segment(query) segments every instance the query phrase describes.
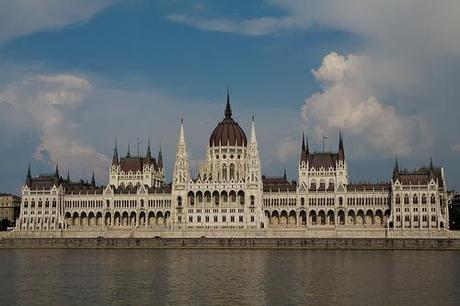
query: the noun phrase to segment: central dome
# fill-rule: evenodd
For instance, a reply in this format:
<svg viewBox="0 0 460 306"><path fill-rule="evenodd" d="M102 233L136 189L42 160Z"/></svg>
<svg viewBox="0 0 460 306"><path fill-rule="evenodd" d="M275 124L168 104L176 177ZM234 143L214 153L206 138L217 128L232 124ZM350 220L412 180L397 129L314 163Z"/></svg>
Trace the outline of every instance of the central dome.
<svg viewBox="0 0 460 306"><path fill-rule="evenodd" d="M223 146L247 146L247 139L245 134L243 130L238 123L233 120L232 115L232 111L230 105L230 99L227 91L227 102L225 112L225 117L217 126L212 133L210 139L209 143L210 147Z"/></svg>

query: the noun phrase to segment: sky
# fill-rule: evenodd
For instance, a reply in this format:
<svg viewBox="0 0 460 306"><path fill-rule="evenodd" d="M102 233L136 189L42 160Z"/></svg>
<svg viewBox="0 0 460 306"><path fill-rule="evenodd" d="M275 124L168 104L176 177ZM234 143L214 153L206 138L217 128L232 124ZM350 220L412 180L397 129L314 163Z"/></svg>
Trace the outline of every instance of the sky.
<svg viewBox="0 0 460 306"><path fill-rule="evenodd" d="M233 116L248 134L252 115L255 121L263 174L270 176L281 176L285 167L290 179L296 180L302 132L307 134L311 150L322 151L322 134L326 134L325 151L337 151L338 131L342 131L351 181L389 181L396 157L401 167L411 169L433 162L444 167L449 189L460 189L460 76L460 2L443 0L320 0L191 1L55 0L4 0L0 7L0 191L19 193L29 164L33 174L52 173L57 163L63 177L69 172L72 180L89 180L94 170L98 185L108 182L108 169L116 137L120 154L125 154L129 142L132 152L144 154L149 137L156 155L161 145L165 163L167 180L171 179L180 121L183 117L193 174L203 160L208 139L217 123L223 118L226 90L230 89Z"/></svg>

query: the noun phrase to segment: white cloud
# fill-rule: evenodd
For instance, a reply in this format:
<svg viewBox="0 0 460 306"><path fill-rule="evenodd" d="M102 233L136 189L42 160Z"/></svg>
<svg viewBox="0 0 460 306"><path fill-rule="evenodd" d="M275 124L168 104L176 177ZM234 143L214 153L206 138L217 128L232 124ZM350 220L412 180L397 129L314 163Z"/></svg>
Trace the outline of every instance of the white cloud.
<svg viewBox="0 0 460 306"><path fill-rule="evenodd" d="M0 43L8 40L35 32L45 30L51 30L74 23L86 22L102 10L110 5L114 1L110 0L36 0L32 1L26 0L5 0L0 2Z"/></svg>
<svg viewBox="0 0 460 306"><path fill-rule="evenodd" d="M281 161L285 163L287 162L289 158L295 155L298 155L300 151L299 150L299 140L295 141L295 140L288 136L286 137L285 137L277 144L276 149L277 155L280 160Z"/></svg>
<svg viewBox="0 0 460 306"><path fill-rule="evenodd" d="M335 134L339 129L343 131L353 148L356 157L372 156L376 157L405 156L412 154L421 148L429 147L432 143L432 135L427 123L421 116L399 114L393 106L384 104L378 97L379 90L375 88L375 84L384 85L386 81L381 75L376 75L370 72L378 69L379 64L372 62L369 57L351 55L347 57L334 53L330 53L324 59L319 69L312 71L315 78L323 84L323 91L315 94L308 98L302 108L301 116L318 137L324 130L329 134Z"/></svg>
<svg viewBox="0 0 460 306"><path fill-rule="evenodd" d="M422 48L450 50L460 54L460 42L458 30L460 23L460 1L439 1L435 4L430 0L390 0L386 1L374 0L351 0L347 1L337 0L266 0L272 5L281 9L285 13L277 16L262 16L238 20L222 18L198 17L185 14L172 14L168 16L168 20L193 26L202 30L235 33L246 35L263 35L296 30L304 31L317 25L341 30L366 36L371 40L378 41L383 45L388 44L392 46L410 45L412 49L418 50Z"/></svg>
<svg viewBox="0 0 460 306"><path fill-rule="evenodd" d="M82 175L87 173L83 173L82 164L89 171L94 170L99 178L105 178L108 160L106 156L98 152L90 145L78 137L79 126L72 120L76 110L85 100L92 87L90 83L83 77L67 74L59 75L41 75L29 76L18 82L10 83L4 91L0 92L0 100L13 106L18 112L26 114L33 120L32 124L39 130L41 135L41 143L33 156L40 161L45 159L45 152L49 154L52 163L58 163L75 173ZM30 122L23 124L31 124Z"/></svg>

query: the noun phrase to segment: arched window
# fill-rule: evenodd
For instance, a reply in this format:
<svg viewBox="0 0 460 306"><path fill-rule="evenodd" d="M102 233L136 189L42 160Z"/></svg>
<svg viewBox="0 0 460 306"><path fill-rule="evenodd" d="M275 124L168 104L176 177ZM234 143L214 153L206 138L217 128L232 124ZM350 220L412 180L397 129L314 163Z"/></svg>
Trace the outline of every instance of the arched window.
<svg viewBox="0 0 460 306"><path fill-rule="evenodd" d="M232 164L230 166L230 180L234 180L235 178L235 166L236 165Z"/></svg>
<svg viewBox="0 0 460 306"><path fill-rule="evenodd" d="M431 204L435 204L436 202L435 196L433 193L431 196L431 201L430 199L431 203Z"/></svg>
<svg viewBox="0 0 460 306"><path fill-rule="evenodd" d="M144 207L144 200L142 199L141 198L140 203L141 207Z"/></svg>
<svg viewBox="0 0 460 306"><path fill-rule="evenodd" d="M339 205L342 206L343 204L343 198L341 197L339 197Z"/></svg>
<svg viewBox="0 0 460 306"><path fill-rule="evenodd" d="M415 194L413 197L413 204L418 204L418 198Z"/></svg>
<svg viewBox="0 0 460 306"><path fill-rule="evenodd" d="M250 204L252 207L255 203L255 199L253 195L251 195L250 198Z"/></svg>
<svg viewBox="0 0 460 306"><path fill-rule="evenodd" d="M301 198L301 206L304 206L305 204L305 200L302 196Z"/></svg>
<svg viewBox="0 0 460 306"><path fill-rule="evenodd" d="M182 205L182 200L181 196L178 196L177 199L177 205L180 206Z"/></svg>
<svg viewBox="0 0 460 306"><path fill-rule="evenodd" d="M401 200L400 202L400 197L401 196L397 195L395 200L396 204L400 204Z"/></svg>
<svg viewBox="0 0 460 306"><path fill-rule="evenodd" d="M227 176L227 166L224 164L222 167L222 178L223 180L227 180L228 179Z"/></svg>

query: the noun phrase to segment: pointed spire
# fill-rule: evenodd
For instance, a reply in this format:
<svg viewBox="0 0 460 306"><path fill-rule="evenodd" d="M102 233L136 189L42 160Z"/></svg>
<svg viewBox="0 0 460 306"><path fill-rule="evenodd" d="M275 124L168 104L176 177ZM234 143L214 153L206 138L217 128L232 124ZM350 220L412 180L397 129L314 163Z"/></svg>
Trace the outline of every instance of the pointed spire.
<svg viewBox="0 0 460 306"><path fill-rule="evenodd" d="M58 164L57 162L55 169L55 171L54 176L58 178L59 178L59 169Z"/></svg>
<svg viewBox="0 0 460 306"><path fill-rule="evenodd" d="M128 141L128 145L126 157L130 157L131 156L130 151L130 144Z"/></svg>
<svg viewBox="0 0 460 306"><path fill-rule="evenodd" d="M303 130L302 135L302 153L306 151L305 140L305 133Z"/></svg>
<svg viewBox="0 0 460 306"><path fill-rule="evenodd" d="M338 154L339 152L339 158L340 160L344 160L345 159L345 155L343 141L342 137L341 130L339 130L339 149Z"/></svg>
<svg viewBox="0 0 460 306"><path fill-rule="evenodd" d="M158 155L158 166L161 170L163 167L162 151L161 148L161 141L160 143Z"/></svg>
<svg viewBox="0 0 460 306"><path fill-rule="evenodd" d="M113 152L112 165L118 165L119 161L118 154L117 142L117 138L115 138L114 150Z"/></svg>
<svg viewBox="0 0 460 306"><path fill-rule="evenodd" d="M91 186L95 187L96 186L95 179L94 171L93 170L91 182Z"/></svg>
<svg viewBox="0 0 460 306"><path fill-rule="evenodd" d="M431 156L430 159L430 170L434 170L433 160Z"/></svg>
<svg viewBox="0 0 460 306"><path fill-rule="evenodd" d="M256 143L257 141L256 139L255 124L254 116L252 116L251 131L251 143Z"/></svg>
<svg viewBox="0 0 460 306"><path fill-rule="evenodd" d="M399 166L398 159L397 156L395 159L395 163L393 171L393 180L395 181L399 176Z"/></svg>
<svg viewBox="0 0 460 306"><path fill-rule="evenodd" d="M147 148L146 159L150 161L152 158L151 152L150 137L148 139L148 144Z"/></svg>
<svg viewBox="0 0 460 306"><path fill-rule="evenodd" d="M283 177L285 179L287 179L286 170L285 166L284 168L284 172Z"/></svg>
<svg viewBox="0 0 460 306"><path fill-rule="evenodd" d="M54 185L57 187L59 184L60 177L59 176L59 171L58 164L56 164L55 172L54 177Z"/></svg>
<svg viewBox="0 0 460 306"><path fill-rule="evenodd" d="M68 169L67 176L66 180L69 182L70 182L70 173Z"/></svg>
<svg viewBox="0 0 460 306"><path fill-rule="evenodd" d="M308 135L306 137L306 153L308 156L309 152L309 148Z"/></svg>
<svg viewBox="0 0 460 306"><path fill-rule="evenodd" d="M230 104L230 101L229 90L227 87L227 101L225 111L225 117L226 119L230 119L232 116L232 112Z"/></svg>
<svg viewBox="0 0 460 306"><path fill-rule="evenodd" d="M183 122L183 118L181 118L180 128L179 143L181 144L185 144L185 138L184 131Z"/></svg>
<svg viewBox="0 0 460 306"><path fill-rule="evenodd" d="M32 179L31 174L30 165L29 163L28 167L26 179L25 184L26 185L30 187Z"/></svg>

